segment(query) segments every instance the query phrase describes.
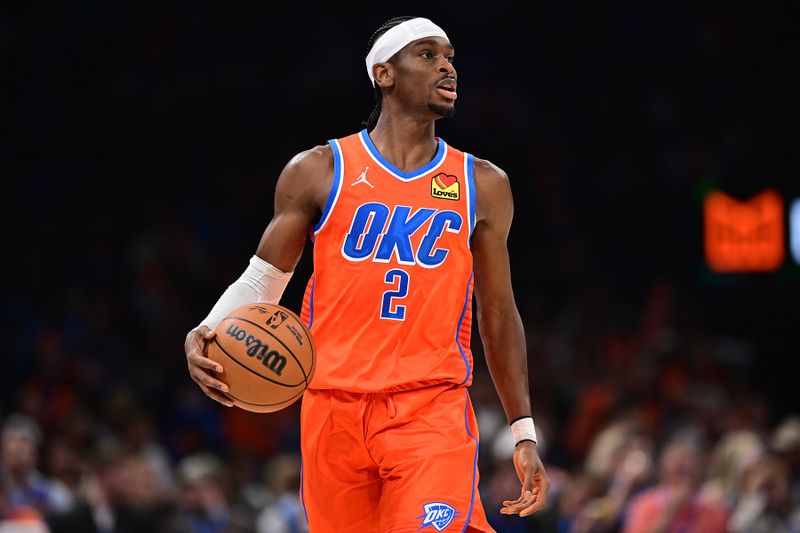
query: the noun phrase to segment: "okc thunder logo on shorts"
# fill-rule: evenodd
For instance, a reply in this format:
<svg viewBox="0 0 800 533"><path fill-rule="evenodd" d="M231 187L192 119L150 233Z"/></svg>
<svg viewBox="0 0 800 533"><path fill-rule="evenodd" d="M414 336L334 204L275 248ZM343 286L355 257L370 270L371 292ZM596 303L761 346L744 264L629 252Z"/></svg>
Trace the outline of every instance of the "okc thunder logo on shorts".
<svg viewBox="0 0 800 533"><path fill-rule="evenodd" d="M428 526L432 526L438 531L442 531L460 514L451 506L446 503L440 502L431 502L423 505L425 514L418 517L423 519L420 530Z"/></svg>

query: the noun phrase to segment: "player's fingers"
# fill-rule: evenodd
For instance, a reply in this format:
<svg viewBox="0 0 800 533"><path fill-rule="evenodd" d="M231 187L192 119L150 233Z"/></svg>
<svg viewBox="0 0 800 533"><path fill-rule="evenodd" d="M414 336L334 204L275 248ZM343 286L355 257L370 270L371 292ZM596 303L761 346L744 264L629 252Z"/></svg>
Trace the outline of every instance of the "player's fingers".
<svg viewBox="0 0 800 533"><path fill-rule="evenodd" d="M524 500L524 497L521 496L521 497L514 500L505 500L502 502L504 506L516 505Z"/></svg>
<svg viewBox="0 0 800 533"><path fill-rule="evenodd" d="M537 485L533 485L528 488L524 487L522 488L520 497L513 501L507 500L502 502L504 506L501 510L501 513L508 514L515 514L520 513L536 502L542 500L541 493L541 488Z"/></svg>
<svg viewBox="0 0 800 533"><path fill-rule="evenodd" d="M517 500L511 501L504 501L503 503L504 507L509 509L518 510L522 509L534 501L535 501L536 497L534 496L529 496Z"/></svg>
<svg viewBox="0 0 800 533"><path fill-rule="evenodd" d="M539 487L526 482L522 487L520 497L514 500L504 500L503 503L504 506L518 505L522 505L526 502L533 501L538 495L540 491Z"/></svg>
<svg viewBox="0 0 800 533"><path fill-rule="evenodd" d="M521 497L512 502L503 502L507 506L501 509L501 513L506 514L519 514L520 517L528 516L542 509L547 504L547 493L549 486L549 481L545 478L535 478L532 480L526 477L521 493Z"/></svg>
<svg viewBox="0 0 800 533"><path fill-rule="evenodd" d="M535 502L531 505L519 512L519 516L522 517L528 516L538 511L544 507L546 503L546 498L542 497L541 498L537 498Z"/></svg>
<svg viewBox="0 0 800 533"><path fill-rule="evenodd" d="M187 359L191 367L192 365L213 371L219 373L223 373L223 367L218 363L207 357L200 355L196 353L191 353Z"/></svg>
<svg viewBox="0 0 800 533"><path fill-rule="evenodd" d="M194 381L201 385L224 392L228 392L229 390L228 386L224 383L212 377L203 371L196 368L190 368L190 374Z"/></svg>
<svg viewBox="0 0 800 533"><path fill-rule="evenodd" d="M506 514L516 514L529 506L535 502L539 492L535 492L529 490L524 492L518 499L511 501L503 501L504 508L501 508L501 513Z"/></svg>
<svg viewBox="0 0 800 533"><path fill-rule="evenodd" d="M206 386L201 383L198 383L201 389L208 397L217 402L228 407L233 407L233 402L229 399L218 392Z"/></svg>

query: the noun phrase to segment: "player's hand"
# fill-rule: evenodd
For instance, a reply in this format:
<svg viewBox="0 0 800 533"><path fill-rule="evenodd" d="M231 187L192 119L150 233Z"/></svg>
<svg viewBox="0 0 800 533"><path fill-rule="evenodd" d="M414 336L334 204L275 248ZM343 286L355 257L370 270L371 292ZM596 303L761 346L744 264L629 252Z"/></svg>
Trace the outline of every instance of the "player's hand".
<svg viewBox="0 0 800 533"><path fill-rule="evenodd" d="M187 333L184 346L189 373L191 377L208 397L226 406L230 407L234 404L229 398L221 393L228 392L228 386L214 377L212 373L222 374L223 370L222 366L208 358L205 354L206 345L217 335L206 326L201 326Z"/></svg>
<svg viewBox="0 0 800 533"><path fill-rule="evenodd" d="M550 482L540 458L535 444L531 441L522 441L515 448L513 455L513 460L516 472L522 485L520 497L514 501L509 500L503 501L503 506L500 510L501 514L518 514L522 517L531 515L546 506Z"/></svg>

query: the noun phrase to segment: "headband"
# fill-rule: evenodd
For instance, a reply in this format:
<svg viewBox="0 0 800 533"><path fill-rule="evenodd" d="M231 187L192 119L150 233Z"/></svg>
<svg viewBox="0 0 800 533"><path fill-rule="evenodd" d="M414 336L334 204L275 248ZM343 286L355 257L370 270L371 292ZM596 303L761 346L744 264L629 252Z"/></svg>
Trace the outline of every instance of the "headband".
<svg viewBox="0 0 800 533"><path fill-rule="evenodd" d="M389 29L378 38L366 57L366 65L369 77L374 86L374 80L372 68L375 64L385 62L407 45L413 41L422 38L435 36L450 40L443 30L427 18L414 18L403 22Z"/></svg>

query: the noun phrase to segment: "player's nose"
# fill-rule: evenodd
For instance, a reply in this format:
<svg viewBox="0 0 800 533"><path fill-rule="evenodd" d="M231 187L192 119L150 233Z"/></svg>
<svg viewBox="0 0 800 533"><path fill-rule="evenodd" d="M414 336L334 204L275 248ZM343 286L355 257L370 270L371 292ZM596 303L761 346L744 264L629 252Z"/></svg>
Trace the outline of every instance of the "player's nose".
<svg viewBox="0 0 800 533"><path fill-rule="evenodd" d="M440 56L439 63L437 66L439 72L443 74L455 74L455 69L452 63L444 56Z"/></svg>

